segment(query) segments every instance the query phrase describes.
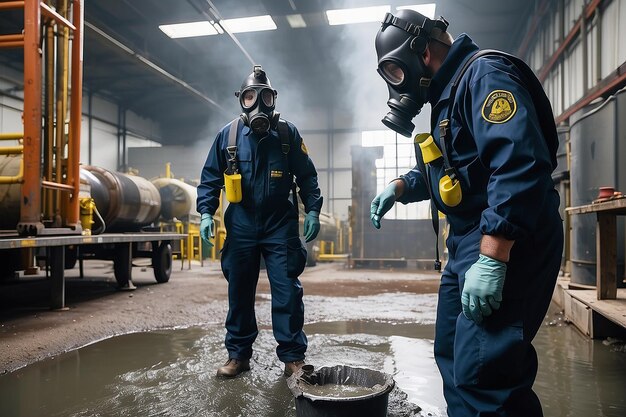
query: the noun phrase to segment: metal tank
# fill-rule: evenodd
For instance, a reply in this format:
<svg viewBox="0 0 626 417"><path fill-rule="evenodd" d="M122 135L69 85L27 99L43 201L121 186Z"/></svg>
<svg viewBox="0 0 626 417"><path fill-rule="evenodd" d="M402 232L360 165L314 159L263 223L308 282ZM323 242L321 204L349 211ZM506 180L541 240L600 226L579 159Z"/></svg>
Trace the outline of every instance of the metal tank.
<svg viewBox="0 0 626 417"><path fill-rule="evenodd" d="M107 232L124 231L138 231L142 227L150 224L156 220L160 214L161 202L159 191L150 181L141 177L110 171L100 167L90 166L81 166L81 175L89 181L91 188L91 194L98 210L105 222Z"/></svg>
<svg viewBox="0 0 626 417"><path fill-rule="evenodd" d="M200 216L196 210L197 188L177 179L169 178L160 178L152 180L152 183L158 190L161 200L161 215L165 220L180 219L184 219L195 216Z"/></svg>
<svg viewBox="0 0 626 417"><path fill-rule="evenodd" d="M21 184L15 183L13 184L0 184L0 213L3 213L0 217L0 229L7 230L15 230L20 218L20 206ZM19 174L22 155L0 155L0 176L6 177L9 176L15 176Z"/></svg>
<svg viewBox="0 0 626 417"><path fill-rule="evenodd" d="M626 92L622 90L602 103L587 107L576 120L572 122L570 130L571 156L571 206L577 206L589 204L597 198L600 186L610 186L619 191L626 192L626 167L623 162L626 158L626 145L618 139L626 134L626 123L618 117L626 112ZM592 214L571 216L571 282L577 284L596 285L596 216ZM617 216L617 251L618 277L624 277L624 216Z"/></svg>

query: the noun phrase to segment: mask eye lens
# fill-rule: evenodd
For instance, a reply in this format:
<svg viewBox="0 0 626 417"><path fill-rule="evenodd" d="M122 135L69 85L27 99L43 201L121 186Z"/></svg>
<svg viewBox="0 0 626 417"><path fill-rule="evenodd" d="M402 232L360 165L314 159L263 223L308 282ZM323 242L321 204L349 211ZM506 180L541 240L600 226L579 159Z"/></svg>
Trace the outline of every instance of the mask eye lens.
<svg viewBox="0 0 626 417"><path fill-rule="evenodd" d="M405 75L403 69L395 63L387 61L381 65L381 70L384 77L387 81L393 85L397 85L401 84L404 80Z"/></svg>
<svg viewBox="0 0 626 417"><path fill-rule="evenodd" d="M261 97L263 101L264 104L268 107L272 107L274 104L274 94L272 90L268 89L264 89L261 93Z"/></svg>
<svg viewBox="0 0 626 417"><path fill-rule="evenodd" d="M253 89L250 89L243 91L241 95L241 101L242 107L247 108L249 108L253 106L256 101L257 97L257 92Z"/></svg>

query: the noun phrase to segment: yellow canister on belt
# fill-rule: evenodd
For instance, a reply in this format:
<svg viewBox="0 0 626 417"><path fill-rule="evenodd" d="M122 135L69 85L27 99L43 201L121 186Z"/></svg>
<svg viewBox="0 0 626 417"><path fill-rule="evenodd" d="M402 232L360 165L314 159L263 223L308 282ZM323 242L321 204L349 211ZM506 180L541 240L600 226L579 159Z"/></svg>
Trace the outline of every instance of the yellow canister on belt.
<svg viewBox="0 0 626 417"><path fill-rule="evenodd" d="M415 140L419 145L425 165L442 157L441 151L434 141L433 137L427 133L423 133L415 136Z"/></svg>
<svg viewBox="0 0 626 417"><path fill-rule="evenodd" d="M241 202L242 198L242 193L241 174L237 173L233 174L227 174L225 171L224 176L224 183L226 192L226 196L227 200L231 203L237 203Z"/></svg>
<svg viewBox="0 0 626 417"><path fill-rule="evenodd" d="M452 179L447 174L440 179L439 184L439 192L442 200L445 205L449 207L455 207L461 202L462 198L462 194L460 182L456 179Z"/></svg>

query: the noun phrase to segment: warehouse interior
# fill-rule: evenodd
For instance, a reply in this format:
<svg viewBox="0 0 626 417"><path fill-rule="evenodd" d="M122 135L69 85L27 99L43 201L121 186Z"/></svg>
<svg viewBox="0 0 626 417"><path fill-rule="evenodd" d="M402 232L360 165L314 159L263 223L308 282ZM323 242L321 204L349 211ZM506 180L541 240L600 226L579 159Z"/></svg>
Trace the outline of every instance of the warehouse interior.
<svg viewBox="0 0 626 417"><path fill-rule="evenodd" d="M0 358L0 416L152 415L299 416L301 405L283 379L272 336L271 287L263 264L255 301L259 332L251 362L252 372L225 382L214 378L215 369L227 358L223 346L229 294L220 259L228 234L225 211L229 204L223 194L215 217L215 245L206 245L201 238L201 214L195 208L203 166L219 132L243 111L235 94L256 65L262 65L276 91L276 110L296 127L315 166L323 202L318 238L306 244L307 266L301 278L304 289L304 326L309 342L306 361L318 367L342 364L385 372L395 379L387 413L391 416L446 416L446 405L433 353L439 273L432 266L436 255L447 264L449 227L444 215L433 221L429 201L394 205L376 230L370 219L370 202L392 181L417 166L414 141L387 128L380 120L389 112L387 86L379 74L374 40L385 14L411 8L432 19L444 16L453 39L466 32L481 49L496 49L519 57L531 67L550 101L559 141L552 181L559 194L564 240L560 270L548 312L534 343L540 360L535 388L546 416L622 416L626 411L626 277L626 168L621 162L626 155L626 0L536 0L521 2L486 0L440 0L429 2L402 0L180 0L174 3L155 0L0 0ZM432 131L430 104L413 119L414 133ZM182 23L195 23L200 33L175 33ZM304 233L305 206L300 205L300 233Z"/></svg>

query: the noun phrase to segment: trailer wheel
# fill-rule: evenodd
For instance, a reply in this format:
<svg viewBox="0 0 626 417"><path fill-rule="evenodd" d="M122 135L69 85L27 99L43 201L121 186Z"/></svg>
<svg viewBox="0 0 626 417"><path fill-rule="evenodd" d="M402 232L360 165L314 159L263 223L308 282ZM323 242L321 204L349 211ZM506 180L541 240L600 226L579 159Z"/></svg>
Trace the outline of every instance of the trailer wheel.
<svg viewBox="0 0 626 417"><path fill-rule="evenodd" d="M155 278L158 283L163 283L168 282L171 274L172 268L172 250L171 246L169 242L162 242L153 252L152 262L153 266L153 270Z"/></svg>
<svg viewBox="0 0 626 417"><path fill-rule="evenodd" d="M76 265L78 258L78 246L70 245L69 246L65 246L65 254L64 269L68 270L73 269Z"/></svg>

